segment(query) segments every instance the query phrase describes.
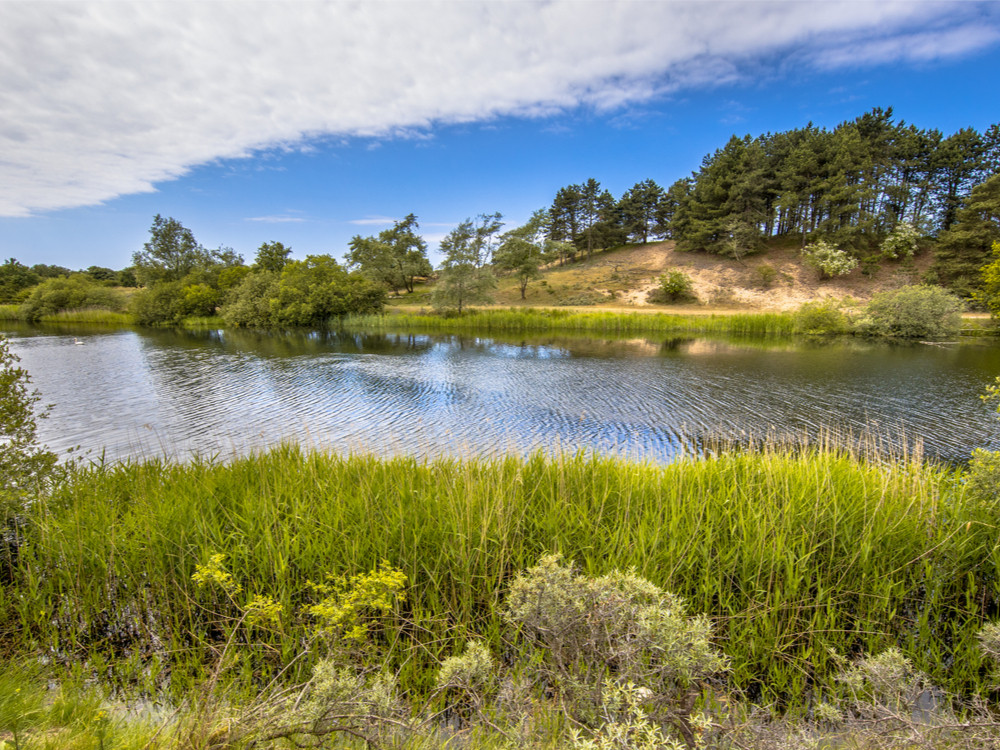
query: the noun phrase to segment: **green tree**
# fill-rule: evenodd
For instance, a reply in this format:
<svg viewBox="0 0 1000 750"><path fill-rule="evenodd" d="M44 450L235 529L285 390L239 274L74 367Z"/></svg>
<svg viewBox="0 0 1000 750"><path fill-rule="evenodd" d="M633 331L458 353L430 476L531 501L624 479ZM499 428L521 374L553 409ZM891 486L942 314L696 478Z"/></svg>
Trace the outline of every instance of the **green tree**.
<svg viewBox="0 0 1000 750"><path fill-rule="evenodd" d="M41 279L38 275L28 267L13 258L8 258L0 267L0 304L8 304L17 302L23 291L39 283Z"/></svg>
<svg viewBox="0 0 1000 750"><path fill-rule="evenodd" d="M362 237L357 234L350 242L350 250L345 257L349 269L357 269L373 280L384 284L398 294L401 288L412 294L416 277L428 276L434 271L427 257L426 242L415 232L419 227L416 216L411 213L377 236Z"/></svg>
<svg viewBox="0 0 1000 750"><path fill-rule="evenodd" d="M972 296L981 278L981 269L989 260L993 243L1000 241L1000 174L991 177L973 189L962 208L958 211L956 221L952 228L940 235L929 280L944 284L961 296Z"/></svg>
<svg viewBox="0 0 1000 750"><path fill-rule="evenodd" d="M36 264L30 269L42 279L62 277L67 277L73 273L71 269L58 265L40 264Z"/></svg>
<svg viewBox="0 0 1000 750"><path fill-rule="evenodd" d="M269 271L277 273L281 271L289 260L292 248L284 246L282 242L263 242L257 250L254 266L259 270Z"/></svg>
<svg viewBox="0 0 1000 750"><path fill-rule="evenodd" d="M118 280L118 272L109 268L92 265L86 269L85 273L93 280L99 282L103 282L112 285L116 284Z"/></svg>
<svg viewBox="0 0 1000 750"><path fill-rule="evenodd" d="M195 239L193 233L174 218L164 218L157 213L149 230L150 236L143 249L133 254L133 263L138 280L145 287L161 281L179 281L197 268L209 265L210 255Z"/></svg>
<svg viewBox="0 0 1000 750"><path fill-rule="evenodd" d="M350 314L366 314L379 312L384 304L385 293L382 288L359 274L350 274L329 255L308 255L305 260L289 262L282 271L277 290L277 298L271 303L272 311L271 317L273 325L311 327L324 325L334 318Z"/></svg>
<svg viewBox="0 0 1000 750"><path fill-rule="evenodd" d="M494 256L494 267L512 274L517 278L522 301L526 298L526 290L529 282L541 275L540 266L550 258L550 241L546 239L548 216L548 212L543 209L534 212L528 222L521 226L505 233L501 238L501 243Z"/></svg>
<svg viewBox="0 0 1000 750"><path fill-rule="evenodd" d="M661 219L663 213L661 205L665 199L666 193L655 181L648 179L636 184L623 195L619 202L619 208L623 229L632 240L646 244L651 236L656 237L660 235Z"/></svg>
<svg viewBox="0 0 1000 750"><path fill-rule="evenodd" d="M250 328L266 328L274 325L275 316L273 308L276 308L280 278L280 274L273 271L261 270L249 274L237 285L230 290L226 302L222 307L220 313L228 326Z"/></svg>
<svg viewBox="0 0 1000 750"><path fill-rule="evenodd" d="M994 260L981 269L981 285L973 297L991 312L991 316L995 319L1000 319L1000 241L992 243L992 252Z"/></svg>
<svg viewBox="0 0 1000 750"><path fill-rule="evenodd" d="M491 292L497 282L490 268L483 263L483 242L488 238L486 232L490 225L481 218L477 224L471 219L465 219L442 240L440 249L444 256L440 276L434 292L433 305L440 309L453 309L460 313L467 304L484 304L491 301Z"/></svg>

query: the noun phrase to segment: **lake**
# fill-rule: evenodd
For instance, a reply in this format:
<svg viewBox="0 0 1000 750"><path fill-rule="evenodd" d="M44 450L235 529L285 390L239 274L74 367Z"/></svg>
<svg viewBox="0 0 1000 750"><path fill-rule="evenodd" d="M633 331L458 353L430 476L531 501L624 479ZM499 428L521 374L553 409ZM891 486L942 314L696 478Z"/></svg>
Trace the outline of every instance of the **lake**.
<svg viewBox="0 0 1000 750"><path fill-rule="evenodd" d="M1000 448L1000 421L978 397L1000 371L1000 347L988 340L939 345L893 344L847 340L835 342L663 338L604 340L550 336L501 338L416 335L218 331L124 330L36 327L6 323L3 330L52 412L39 428L40 439L61 454L78 447L89 458L232 456L290 440L334 451L437 456L584 450L661 461L713 444L715 438L745 442L770 432L810 440L820 435L869 432L888 445L921 445L927 455L952 462L963 462L975 446Z"/></svg>

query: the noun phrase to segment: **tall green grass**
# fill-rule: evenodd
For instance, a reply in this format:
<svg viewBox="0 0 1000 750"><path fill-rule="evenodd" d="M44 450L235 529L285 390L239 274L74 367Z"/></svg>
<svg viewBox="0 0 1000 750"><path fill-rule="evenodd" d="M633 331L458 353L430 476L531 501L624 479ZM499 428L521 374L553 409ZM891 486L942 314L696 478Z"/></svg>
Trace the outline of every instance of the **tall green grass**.
<svg viewBox="0 0 1000 750"><path fill-rule="evenodd" d="M344 329L364 331L389 331L412 330L432 332L516 332L557 331L614 334L684 333L696 334L723 333L741 335L790 335L794 328L793 315L786 313L744 313L728 315L682 315L653 313L579 312L539 309L489 309L471 311L460 315L446 316L435 314L393 314L347 317L342 322Z"/></svg>
<svg viewBox="0 0 1000 750"><path fill-rule="evenodd" d="M831 651L852 655L898 645L939 683L959 693L984 684L973 634L997 609L997 509L967 502L952 472L913 462L869 463L836 450L739 452L662 466L583 456L417 461L410 458L343 457L285 447L222 465L204 460L181 465L158 461L82 468L47 500L31 505L11 584L0 587L2 638L17 649L85 660L126 680L169 675L176 689L202 676L225 634L225 602L207 598L190 580L195 568L219 551L246 595L271 595L290 613L301 613L308 598L305 582L332 573L359 573L384 560L408 574L408 626L400 625L394 651L409 685L428 685L428 667L453 651L457 640L476 633L501 651L504 628L497 611L509 579L548 551L560 551L592 573L633 566L640 574L688 599L691 611L708 613L716 620L720 647L732 658L731 684L767 699L801 702L832 673ZM266 638L267 648L248 651L241 662L248 685L294 660L307 633L306 617L294 614ZM304 674L316 653L297 660L288 674Z"/></svg>

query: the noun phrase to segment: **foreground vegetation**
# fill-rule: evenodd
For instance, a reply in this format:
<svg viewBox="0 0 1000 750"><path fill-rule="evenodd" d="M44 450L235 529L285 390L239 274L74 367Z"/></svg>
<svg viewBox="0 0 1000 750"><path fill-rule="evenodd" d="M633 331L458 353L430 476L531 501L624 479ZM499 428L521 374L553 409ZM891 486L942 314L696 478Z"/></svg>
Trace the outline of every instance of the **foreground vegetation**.
<svg viewBox="0 0 1000 750"><path fill-rule="evenodd" d="M373 673L391 674L397 694L419 704L433 695L440 665L475 642L497 661L525 636L506 614L516 575L535 566L544 553L562 552L591 577L626 569L685 600L687 613L709 616L713 628L703 634L726 664L689 683L699 690L798 711L843 697L844 659L899 649L931 681L966 699L990 687L977 634L997 612L996 496L969 490L953 471L912 462L878 463L832 449L729 454L661 467L586 456L432 462L312 453L289 446L227 464L151 462L77 468L43 500L24 507L6 537L1 636L7 654L45 656L71 670L74 665L129 694L167 695L181 701L215 680L237 704L248 704L277 686L304 685L328 657L369 685Z"/></svg>
<svg viewBox="0 0 1000 750"><path fill-rule="evenodd" d="M906 456L886 457L869 448L775 446L686 458L665 467L586 455L457 460L337 456L286 446L224 464L208 460L55 466L53 455L34 444L34 396L5 344L0 348L3 412L0 562L0 739L3 747L285 748L306 746L433 747L448 744L586 748L813 747L829 738L866 746L983 747L1000 742L989 663L1000 655L998 617L997 454L979 450L966 471L932 466Z"/></svg>

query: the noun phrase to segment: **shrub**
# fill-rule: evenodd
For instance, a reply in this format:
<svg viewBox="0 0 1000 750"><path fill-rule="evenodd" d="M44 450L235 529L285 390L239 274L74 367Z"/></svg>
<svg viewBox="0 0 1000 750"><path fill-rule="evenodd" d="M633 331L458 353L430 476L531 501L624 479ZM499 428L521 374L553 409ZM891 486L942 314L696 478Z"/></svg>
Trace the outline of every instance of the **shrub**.
<svg viewBox="0 0 1000 750"><path fill-rule="evenodd" d="M816 335L848 334L851 330L851 323L836 300L828 299L804 304L794 313L794 331L801 334Z"/></svg>
<svg viewBox="0 0 1000 750"><path fill-rule="evenodd" d="M991 315L994 319L1000 318L1000 242L993 242L992 247L993 260L980 269L981 285L974 295L975 301L990 311Z"/></svg>
<svg viewBox="0 0 1000 750"><path fill-rule="evenodd" d="M30 390L30 380L28 372L18 366L19 358L10 350L7 340L0 335L0 474L4 479L0 492L0 497L6 508L12 498L22 498L26 489L49 474L56 462L56 455L37 445L37 428L35 407L40 397L37 391ZM43 412L38 417L45 418Z"/></svg>
<svg viewBox="0 0 1000 750"><path fill-rule="evenodd" d="M858 331L870 335L919 339L942 338L957 335L960 329L962 304L958 297L942 288L924 285L913 285L875 295L867 307L864 318L859 322Z"/></svg>
<svg viewBox="0 0 1000 750"><path fill-rule="evenodd" d="M33 289L19 310L21 317L29 321L36 321L45 316L72 309L97 308L119 311L124 309L125 303L123 294L91 279L86 274L75 274L69 277L57 277L46 279Z"/></svg>
<svg viewBox="0 0 1000 750"><path fill-rule="evenodd" d="M757 282L761 287L766 289L772 286L777 277L777 270L772 266L766 263L760 265L755 268L754 273Z"/></svg>
<svg viewBox="0 0 1000 750"><path fill-rule="evenodd" d="M613 572L593 579L577 573L573 567L562 563L560 555L550 555L516 578L509 590L503 614L526 638L529 646L541 649L540 676L568 698L567 706L577 720L595 724L600 714L610 679L619 685L633 685L647 690L650 698L675 709L681 693L696 681L726 669L726 660L711 644L711 626L707 618L688 616L683 601L633 573Z"/></svg>
<svg viewBox="0 0 1000 750"><path fill-rule="evenodd" d="M184 290L182 283L177 281L159 283L151 287L143 289L134 294L130 301L130 310L139 325L159 325L179 322L183 316L181 302Z"/></svg>
<svg viewBox="0 0 1000 750"><path fill-rule="evenodd" d="M914 225L904 222L897 225L881 244L881 250L884 257L892 259L911 259L917 250L920 234Z"/></svg>
<svg viewBox="0 0 1000 750"><path fill-rule="evenodd" d="M648 302L661 304L673 302L688 301L694 301L698 298L694 293L693 284L689 276L681 271L669 271L659 278L660 286L651 292L647 298Z"/></svg>
<svg viewBox="0 0 1000 750"><path fill-rule="evenodd" d="M817 270L822 278L829 278L849 274L858 264L857 259L850 255L846 251L823 240L819 240L806 246L802 251L806 263Z"/></svg>

